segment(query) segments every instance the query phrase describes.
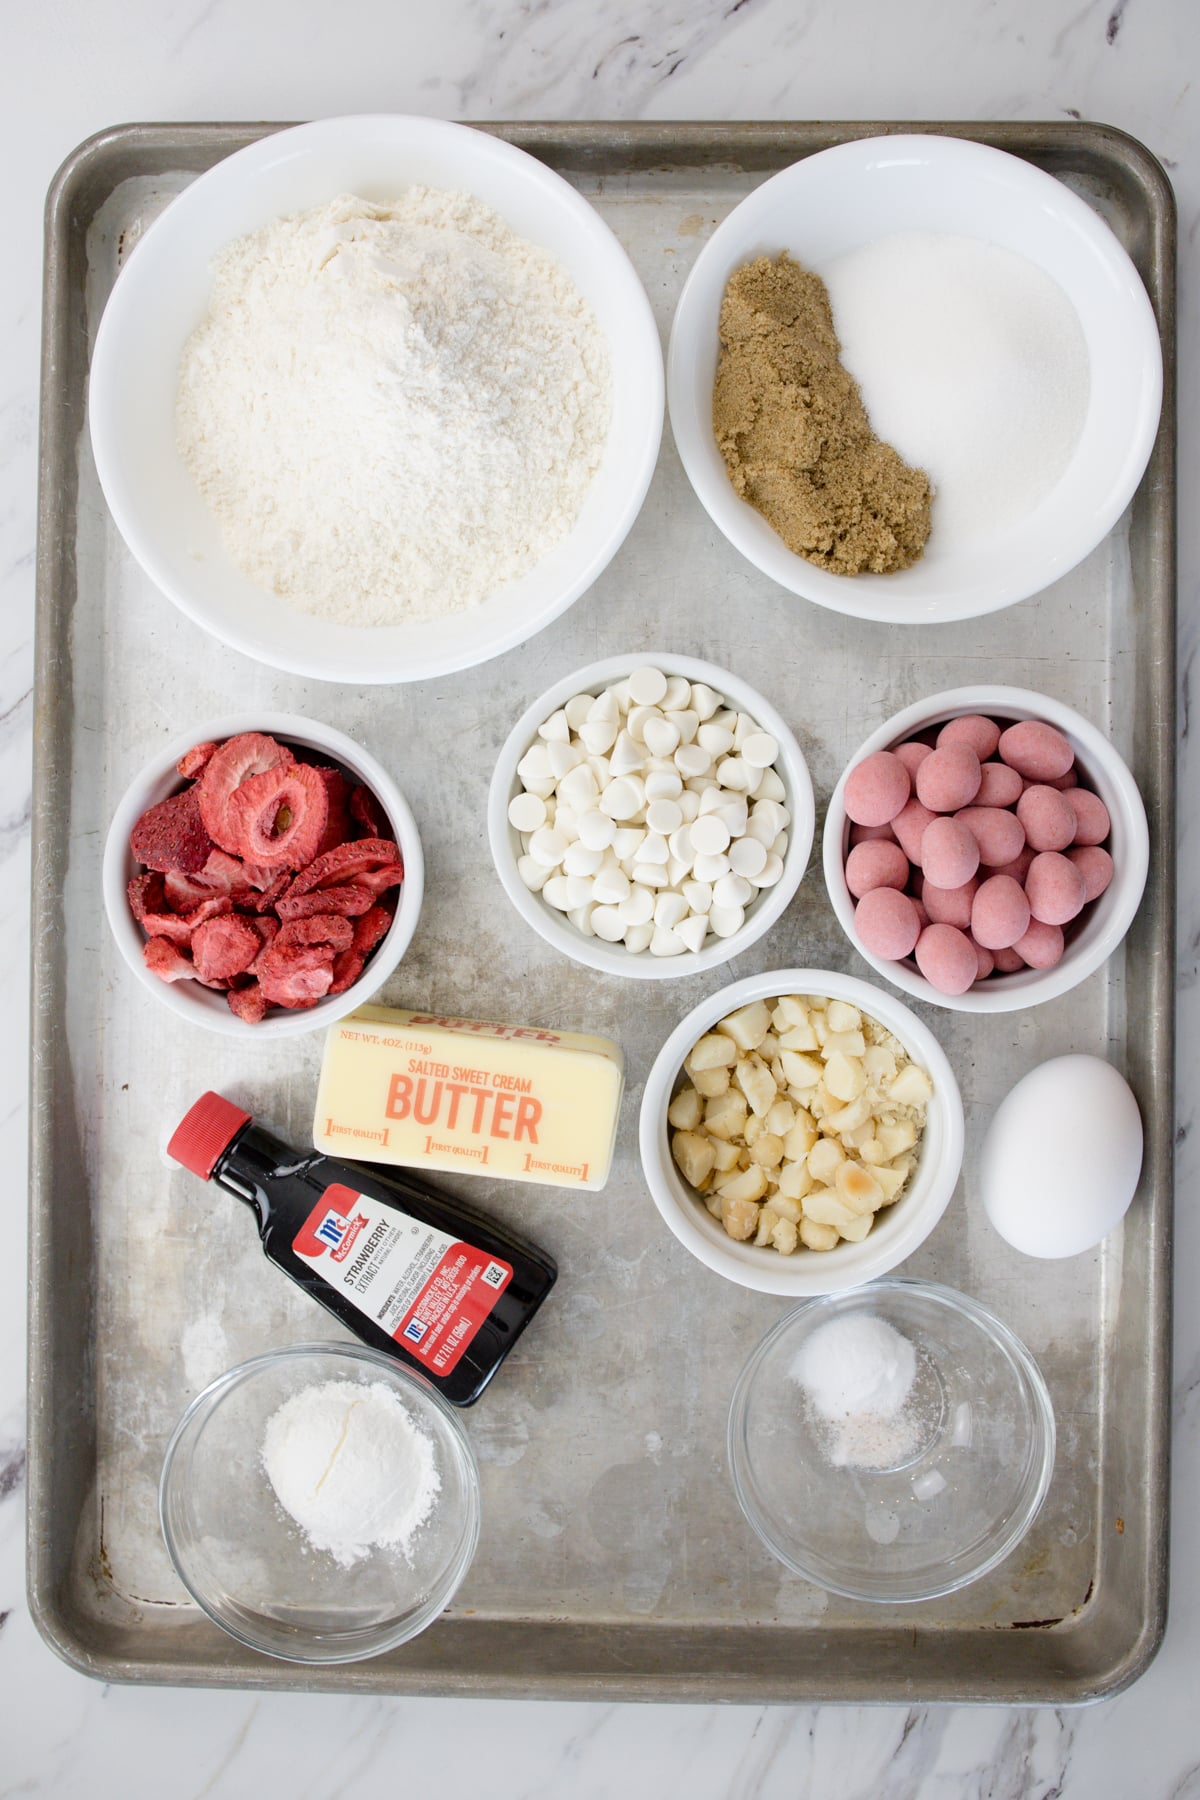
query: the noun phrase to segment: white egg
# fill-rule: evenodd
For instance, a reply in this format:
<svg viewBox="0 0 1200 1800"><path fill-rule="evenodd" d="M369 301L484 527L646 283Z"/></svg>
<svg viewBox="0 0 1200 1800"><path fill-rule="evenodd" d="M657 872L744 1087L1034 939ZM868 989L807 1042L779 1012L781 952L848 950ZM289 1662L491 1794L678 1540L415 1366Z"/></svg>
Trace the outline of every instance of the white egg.
<svg viewBox="0 0 1200 1800"><path fill-rule="evenodd" d="M1138 1105L1127 1083L1106 1061L1089 1055L1070 1054L1042 1063L1015 1085L996 1110L984 1140L981 1157L981 1191L987 1215L1000 1235L1017 1250L1042 1259L1074 1256L1098 1244L1121 1221L1136 1191L1143 1157L1143 1131Z"/></svg>

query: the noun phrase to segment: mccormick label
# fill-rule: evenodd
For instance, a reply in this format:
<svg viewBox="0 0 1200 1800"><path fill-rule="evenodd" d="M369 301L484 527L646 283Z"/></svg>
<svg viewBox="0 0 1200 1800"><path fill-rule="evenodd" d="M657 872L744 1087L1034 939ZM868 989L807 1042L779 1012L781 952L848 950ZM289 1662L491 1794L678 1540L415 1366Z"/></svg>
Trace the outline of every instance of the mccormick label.
<svg viewBox="0 0 1200 1800"><path fill-rule="evenodd" d="M445 1375L452 1371L513 1275L512 1266L340 1183L328 1187L293 1240L294 1252L433 1374Z"/></svg>

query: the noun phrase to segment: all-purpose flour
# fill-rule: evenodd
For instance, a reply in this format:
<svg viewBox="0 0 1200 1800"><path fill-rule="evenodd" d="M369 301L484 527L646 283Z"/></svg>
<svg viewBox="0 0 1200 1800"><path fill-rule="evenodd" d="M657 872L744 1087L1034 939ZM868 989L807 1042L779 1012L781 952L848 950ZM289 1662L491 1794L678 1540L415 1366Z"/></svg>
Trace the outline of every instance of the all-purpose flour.
<svg viewBox="0 0 1200 1800"><path fill-rule="evenodd" d="M573 526L602 454L611 411L608 346L592 312L563 268L546 252L517 238L491 210L469 196L415 187L387 206L344 195L321 209L283 219L230 246L217 261L209 313L188 343L181 364L177 419L179 449L213 512L230 555L249 577L306 612L351 625L379 625L431 619L471 607L533 567Z"/></svg>

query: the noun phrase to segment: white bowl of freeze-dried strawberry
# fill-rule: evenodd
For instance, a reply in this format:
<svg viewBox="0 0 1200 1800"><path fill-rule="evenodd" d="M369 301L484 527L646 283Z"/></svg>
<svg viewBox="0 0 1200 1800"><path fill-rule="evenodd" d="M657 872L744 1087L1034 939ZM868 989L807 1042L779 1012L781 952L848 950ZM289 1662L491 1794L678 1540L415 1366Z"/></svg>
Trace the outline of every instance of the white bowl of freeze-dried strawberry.
<svg viewBox="0 0 1200 1800"><path fill-rule="evenodd" d="M339 731L297 717L270 714L211 721L166 746L134 779L115 810L106 845L103 874L105 908L120 952L144 986L183 1018L229 1035L290 1035L325 1026L365 1001L397 966L415 932L423 895L423 858L414 818L399 788L375 758Z"/></svg>

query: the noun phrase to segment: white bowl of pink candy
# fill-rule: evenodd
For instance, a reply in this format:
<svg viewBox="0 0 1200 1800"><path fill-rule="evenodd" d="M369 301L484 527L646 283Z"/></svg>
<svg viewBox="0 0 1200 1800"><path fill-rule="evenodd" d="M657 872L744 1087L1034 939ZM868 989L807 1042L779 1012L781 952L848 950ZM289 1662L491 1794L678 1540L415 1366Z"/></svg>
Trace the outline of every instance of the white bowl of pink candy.
<svg viewBox="0 0 1200 1800"><path fill-rule="evenodd" d="M1126 936L1148 878L1149 841L1145 811L1134 778L1110 742L1078 713L1046 695L1002 686L969 686L937 694L894 715L864 742L845 770L830 800L823 840L824 873L833 908L846 935L873 969L910 996L956 1010L980 1013L1006 1012L1046 1001L1068 991L1101 966Z"/></svg>

